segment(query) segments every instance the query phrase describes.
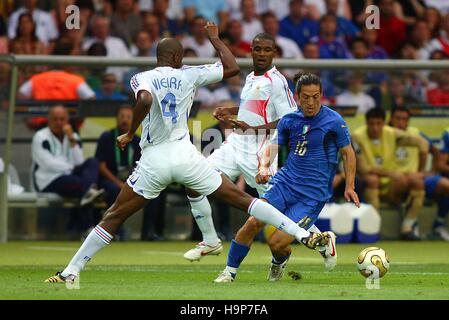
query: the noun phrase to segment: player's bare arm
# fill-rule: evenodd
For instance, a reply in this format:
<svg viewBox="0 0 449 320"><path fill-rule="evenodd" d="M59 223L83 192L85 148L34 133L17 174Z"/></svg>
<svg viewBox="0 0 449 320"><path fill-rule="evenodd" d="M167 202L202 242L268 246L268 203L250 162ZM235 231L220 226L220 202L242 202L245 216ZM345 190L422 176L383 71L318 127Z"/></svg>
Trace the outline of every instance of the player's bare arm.
<svg viewBox="0 0 449 320"><path fill-rule="evenodd" d="M126 133L117 137L117 143L119 148L123 151L127 144L131 142L137 129L150 110L153 99L151 93L145 90L141 90L138 94L137 102L133 110L133 116L130 130Z"/></svg>
<svg viewBox="0 0 449 320"><path fill-rule="evenodd" d="M236 75L241 71L233 55L226 45L220 40L219 35L218 27L215 23L211 22L207 22L205 27L209 40L216 50L221 61L223 65L223 79L227 79Z"/></svg>
<svg viewBox="0 0 449 320"><path fill-rule="evenodd" d="M263 125L257 126L251 126L244 121L239 120L235 119L230 119L229 121L233 126L236 129L240 129L241 131L242 132L236 131L238 133L244 133L249 130L250 135L251 134L257 134L261 133L258 131L262 131L262 133L266 133L267 129L268 130L276 129L279 119L275 121Z"/></svg>
<svg viewBox="0 0 449 320"><path fill-rule="evenodd" d="M238 113L239 107L233 106L225 107L227 106L219 106L214 110L213 115L217 120L222 121L228 121L232 116L236 116Z"/></svg>
<svg viewBox="0 0 449 320"><path fill-rule="evenodd" d="M270 168L270 167L279 151L279 145L277 144L271 144L266 147L260 160L259 169L258 173L256 177L256 183L260 184L264 184L268 182L268 181L272 175Z"/></svg>
<svg viewBox="0 0 449 320"><path fill-rule="evenodd" d="M351 144L350 144L340 149L342 156L344 165L345 177L345 190L344 195L345 199L349 202L353 202L357 207L360 207L360 203L359 198L355 190L355 185L356 163L356 156Z"/></svg>

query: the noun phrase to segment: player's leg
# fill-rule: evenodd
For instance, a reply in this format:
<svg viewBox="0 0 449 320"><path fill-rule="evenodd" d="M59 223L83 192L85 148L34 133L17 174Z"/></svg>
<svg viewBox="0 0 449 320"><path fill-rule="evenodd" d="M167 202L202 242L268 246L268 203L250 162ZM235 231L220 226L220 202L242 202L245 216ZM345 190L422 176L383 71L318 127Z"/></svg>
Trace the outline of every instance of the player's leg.
<svg viewBox="0 0 449 320"><path fill-rule="evenodd" d="M312 228L325 204L326 203L314 200L307 200L303 197L295 196L284 189L284 195L296 203L285 210L286 216L296 222L299 226L312 232L317 231L319 228ZM294 238L277 229L268 240L268 244L272 253L272 260L268 277L268 281L277 281L281 279L283 275L289 258L291 253L291 247L290 245ZM266 196L269 201L274 200L271 192L268 192ZM332 232L327 233L336 236ZM335 257L336 251L334 250L333 254ZM335 265L336 263L336 256L335 258Z"/></svg>
<svg viewBox="0 0 449 320"><path fill-rule="evenodd" d="M437 199L438 203L438 207L437 216L434 222L432 228L432 234L446 241L449 241L449 233L445 226L447 217L449 213L449 179L438 175L435 176L430 176L425 178L426 195L433 198Z"/></svg>
<svg viewBox="0 0 449 320"><path fill-rule="evenodd" d="M57 273L57 275L46 280L46 282L57 282L74 281L86 264L94 255L104 247L109 244L118 228L126 219L137 211L145 206L148 200L134 192L131 187L125 184L114 203L106 212L103 218L97 226L92 230L83 243L66 268L61 273Z"/></svg>
<svg viewBox="0 0 449 320"><path fill-rule="evenodd" d="M367 203L372 205L377 210L379 210L380 204L380 197L379 193L380 185L380 179L377 175L371 174L367 174L362 177L362 181L364 182L365 186L365 198Z"/></svg>
<svg viewBox="0 0 449 320"><path fill-rule="evenodd" d="M217 255L221 253L223 249L223 245L216 232L212 216L212 209L207 197L196 192L190 189L186 188L187 197L191 207L191 212L202 234L203 239L195 248L191 249L184 254L184 258L190 261L198 261L203 257L207 255Z"/></svg>
<svg viewBox="0 0 449 320"><path fill-rule="evenodd" d="M228 253L227 262L226 266L222 273L213 281L217 283L232 282L235 280L239 266L248 254L251 245L254 239L263 228L266 224L258 220L252 216L247 219L247 220L243 226L239 229L234 239L231 241L231 245Z"/></svg>
<svg viewBox="0 0 449 320"><path fill-rule="evenodd" d="M203 236L203 241L199 243L196 247L188 251L184 254L184 258L191 261L198 261L206 255L217 255L222 252L223 246L216 232L212 218L212 209L207 197L198 193L191 189L186 188L187 195L191 208L191 212ZM210 155L207 161L210 165L229 177L232 180L236 179L240 174L240 172L236 166L234 155L234 150L232 150L232 145L228 143L229 144L224 144L217 150Z"/></svg>
<svg viewBox="0 0 449 320"><path fill-rule="evenodd" d="M238 231L235 237L231 242L231 245L228 254L226 267L223 272L219 275L215 281L216 283L234 281L239 267L247 255L250 249L250 247L255 238L264 228L265 224L254 217L250 217ZM242 173L247 184L256 189L261 197L267 189L267 185L260 185L255 182L255 177L257 174L257 159L255 156L252 163L246 159L242 159L238 162L238 166Z"/></svg>
<svg viewBox="0 0 449 320"><path fill-rule="evenodd" d="M408 197L406 201L406 214L403 220L401 228L401 238L404 240L420 240L420 239L417 233L417 226L418 218L423 206L425 195L425 188L423 175L418 174L400 175L398 174L391 182L391 187L394 192L394 197L399 200L402 199L402 195L409 189Z"/></svg>

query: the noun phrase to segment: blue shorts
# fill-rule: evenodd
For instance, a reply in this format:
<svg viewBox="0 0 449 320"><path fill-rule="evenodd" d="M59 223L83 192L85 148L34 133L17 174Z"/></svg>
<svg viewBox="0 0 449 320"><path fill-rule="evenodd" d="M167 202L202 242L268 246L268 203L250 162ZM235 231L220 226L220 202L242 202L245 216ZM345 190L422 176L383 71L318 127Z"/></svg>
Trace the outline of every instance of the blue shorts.
<svg viewBox="0 0 449 320"><path fill-rule="evenodd" d="M289 218L295 222L301 227L307 230L309 228L316 222L320 213L326 202L314 200L305 197L297 193L292 192L289 188L280 183L276 183L264 194L263 198Z"/></svg>
<svg viewBox="0 0 449 320"><path fill-rule="evenodd" d="M436 175L432 176L426 176L424 179L425 184L426 198L430 198L429 199L433 197L435 190L439 181L442 177L441 175Z"/></svg>

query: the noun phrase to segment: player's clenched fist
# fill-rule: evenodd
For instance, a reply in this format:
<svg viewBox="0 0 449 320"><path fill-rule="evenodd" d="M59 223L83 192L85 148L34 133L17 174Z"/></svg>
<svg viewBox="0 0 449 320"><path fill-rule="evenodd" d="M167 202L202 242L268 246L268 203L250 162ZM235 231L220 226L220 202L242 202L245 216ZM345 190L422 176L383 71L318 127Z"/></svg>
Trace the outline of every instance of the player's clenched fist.
<svg viewBox="0 0 449 320"><path fill-rule="evenodd" d="M127 144L128 144L132 141L133 137L128 135L129 134L125 133L117 137L117 144L120 149L123 151Z"/></svg>
<svg viewBox="0 0 449 320"><path fill-rule="evenodd" d="M219 36L218 27L214 22L208 21L206 24L205 28L207 33L208 38L211 39L218 38Z"/></svg>
<svg viewBox="0 0 449 320"><path fill-rule="evenodd" d="M272 175L269 169L267 168L260 168L257 175L256 176L256 183L259 184L263 184L267 183Z"/></svg>

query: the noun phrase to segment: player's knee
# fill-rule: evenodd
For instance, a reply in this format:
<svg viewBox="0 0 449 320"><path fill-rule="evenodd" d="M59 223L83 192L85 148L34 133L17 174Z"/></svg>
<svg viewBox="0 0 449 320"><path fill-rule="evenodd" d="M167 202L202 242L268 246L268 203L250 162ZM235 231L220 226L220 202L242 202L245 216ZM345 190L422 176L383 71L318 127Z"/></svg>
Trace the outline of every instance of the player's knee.
<svg viewBox="0 0 449 320"><path fill-rule="evenodd" d="M250 217L246 222L243 227L239 230L239 234L241 232L249 236L251 236L254 238L263 228L265 224L262 222L253 217Z"/></svg>
<svg viewBox="0 0 449 320"><path fill-rule="evenodd" d="M363 176L363 180L367 188L374 189L380 188L379 187L380 183L380 180L378 176L373 174L366 174L368 175Z"/></svg>
<svg viewBox="0 0 449 320"><path fill-rule="evenodd" d="M437 184L436 190L438 190L439 195L446 197L449 197L449 179L447 178L440 178Z"/></svg>
<svg viewBox="0 0 449 320"><path fill-rule="evenodd" d="M284 241L278 237L272 237L268 240L268 244L272 253L275 255L280 256L284 256L289 254L289 244L288 244Z"/></svg>
<svg viewBox="0 0 449 320"><path fill-rule="evenodd" d="M186 189L185 188L186 192L186 193L189 198L197 198L201 196L202 195L197 192L191 189L187 188Z"/></svg>
<svg viewBox="0 0 449 320"><path fill-rule="evenodd" d="M417 176L412 176L410 179L409 184L411 189L416 190L424 190L425 186L424 180L423 177Z"/></svg>

